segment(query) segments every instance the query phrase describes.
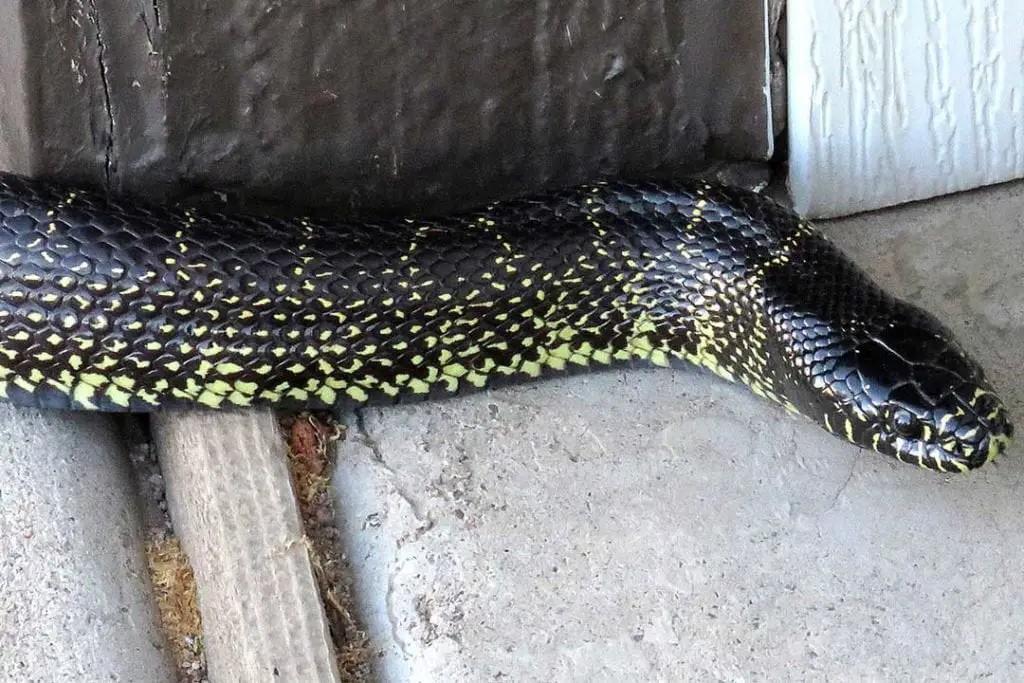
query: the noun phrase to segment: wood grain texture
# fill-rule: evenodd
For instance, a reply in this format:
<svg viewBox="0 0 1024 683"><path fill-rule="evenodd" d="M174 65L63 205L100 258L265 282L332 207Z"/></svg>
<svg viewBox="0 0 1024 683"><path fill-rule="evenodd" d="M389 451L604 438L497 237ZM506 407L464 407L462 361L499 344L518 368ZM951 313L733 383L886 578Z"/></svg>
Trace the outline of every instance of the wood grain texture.
<svg viewBox="0 0 1024 683"><path fill-rule="evenodd" d="M808 216L832 216L857 212L958 191L1024 176L1024 4L1010 0L831 0L818 2L799 0L789 4L788 28L790 153L790 184L796 209Z"/></svg>
<svg viewBox="0 0 1024 683"><path fill-rule="evenodd" d="M209 412L163 413L153 418L153 430L166 482L169 509L196 576L211 681L302 681L312 683L330 683L339 680L325 619L306 546L280 434L271 413L264 411L213 414Z"/></svg>

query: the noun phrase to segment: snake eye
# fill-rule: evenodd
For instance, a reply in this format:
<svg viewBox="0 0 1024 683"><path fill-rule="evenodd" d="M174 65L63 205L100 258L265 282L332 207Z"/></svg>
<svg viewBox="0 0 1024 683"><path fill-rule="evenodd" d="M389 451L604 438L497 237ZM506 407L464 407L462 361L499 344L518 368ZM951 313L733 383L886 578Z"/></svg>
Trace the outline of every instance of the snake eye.
<svg viewBox="0 0 1024 683"><path fill-rule="evenodd" d="M922 425L919 419L906 409L899 409L892 415L892 426L895 433L900 436L909 439L917 439L921 437L923 432Z"/></svg>

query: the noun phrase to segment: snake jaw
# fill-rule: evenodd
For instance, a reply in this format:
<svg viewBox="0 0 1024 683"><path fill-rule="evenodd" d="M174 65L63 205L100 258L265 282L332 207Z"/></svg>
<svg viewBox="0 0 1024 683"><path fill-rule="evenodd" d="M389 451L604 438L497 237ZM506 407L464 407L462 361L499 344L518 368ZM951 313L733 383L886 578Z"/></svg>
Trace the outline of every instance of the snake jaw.
<svg viewBox="0 0 1024 683"><path fill-rule="evenodd" d="M990 390L980 388L969 392L962 389L946 398L948 402L958 406L951 411L941 405L927 409L922 415L925 426L919 438L907 438L895 432L891 418L882 421L883 428L888 427L881 440L898 460L941 472L963 472L981 467L1004 453L1012 442L1013 426L1005 408ZM984 402L977 401L982 396L988 397ZM890 407L886 414L892 415L894 410Z"/></svg>
<svg viewBox="0 0 1024 683"><path fill-rule="evenodd" d="M1008 429L1004 433L996 435L990 437L989 444L988 456L985 462L991 461L1006 451L1012 443L1012 433L1013 435L1012 425L1008 425Z"/></svg>
<svg viewBox="0 0 1024 683"><path fill-rule="evenodd" d="M990 462L1005 452L1012 442L1013 426L1006 408L991 389L986 387L976 387L970 392L963 390L957 393L958 400L966 407L957 411L959 415L959 424L950 425L949 431L955 436L956 446L952 453L947 452L947 457L957 459L969 469L974 469Z"/></svg>
<svg viewBox="0 0 1024 683"><path fill-rule="evenodd" d="M1014 429L1006 409L1000 404L995 410L982 418L986 426L987 435L983 439L978 448L979 456L969 463L969 467L978 467L993 460L1007 451L1012 442ZM979 457L984 453L984 458Z"/></svg>

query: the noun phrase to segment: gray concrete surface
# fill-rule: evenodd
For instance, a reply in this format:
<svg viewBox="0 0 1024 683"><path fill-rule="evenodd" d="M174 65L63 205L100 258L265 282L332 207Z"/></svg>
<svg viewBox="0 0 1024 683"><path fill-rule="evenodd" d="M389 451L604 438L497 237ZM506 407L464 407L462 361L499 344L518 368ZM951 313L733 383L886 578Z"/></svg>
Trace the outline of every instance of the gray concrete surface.
<svg viewBox="0 0 1024 683"><path fill-rule="evenodd" d="M941 476L858 450L734 386L697 371L616 372L526 386L430 405L367 411L341 450L336 485L359 592L386 681L924 680L1024 679L1024 517L1022 448L1018 442L1004 460L967 476ZM940 314L988 369L1020 425L1024 417L1024 186L1018 183L833 222L822 226L886 286Z"/></svg>
<svg viewBox="0 0 1024 683"><path fill-rule="evenodd" d="M156 620L142 546L143 538L129 466L107 417L21 410L0 404L0 681L161 683L175 680L164 646L165 642Z"/></svg>

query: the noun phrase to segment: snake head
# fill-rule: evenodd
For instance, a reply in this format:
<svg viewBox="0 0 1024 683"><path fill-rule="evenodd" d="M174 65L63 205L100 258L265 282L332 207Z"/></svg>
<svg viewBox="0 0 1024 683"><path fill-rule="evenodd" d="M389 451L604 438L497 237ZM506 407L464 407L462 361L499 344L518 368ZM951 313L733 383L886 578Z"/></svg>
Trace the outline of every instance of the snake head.
<svg viewBox="0 0 1024 683"><path fill-rule="evenodd" d="M953 339L952 335L931 318L913 315L910 320L892 324L871 333L846 354L836 368L847 373L842 382L840 409L847 424L847 436L851 441L906 462L945 472L964 471L978 467L993 459L1005 450L1011 441L1013 428L1006 408L987 382L979 365L970 358Z"/></svg>
<svg viewBox="0 0 1024 683"><path fill-rule="evenodd" d="M1013 428L1004 405L989 388L970 382L951 387L936 398L927 388L931 382L929 378L896 387L883 407L879 431L886 450L899 459L941 471L963 471L981 466L1003 452L1011 441Z"/></svg>

